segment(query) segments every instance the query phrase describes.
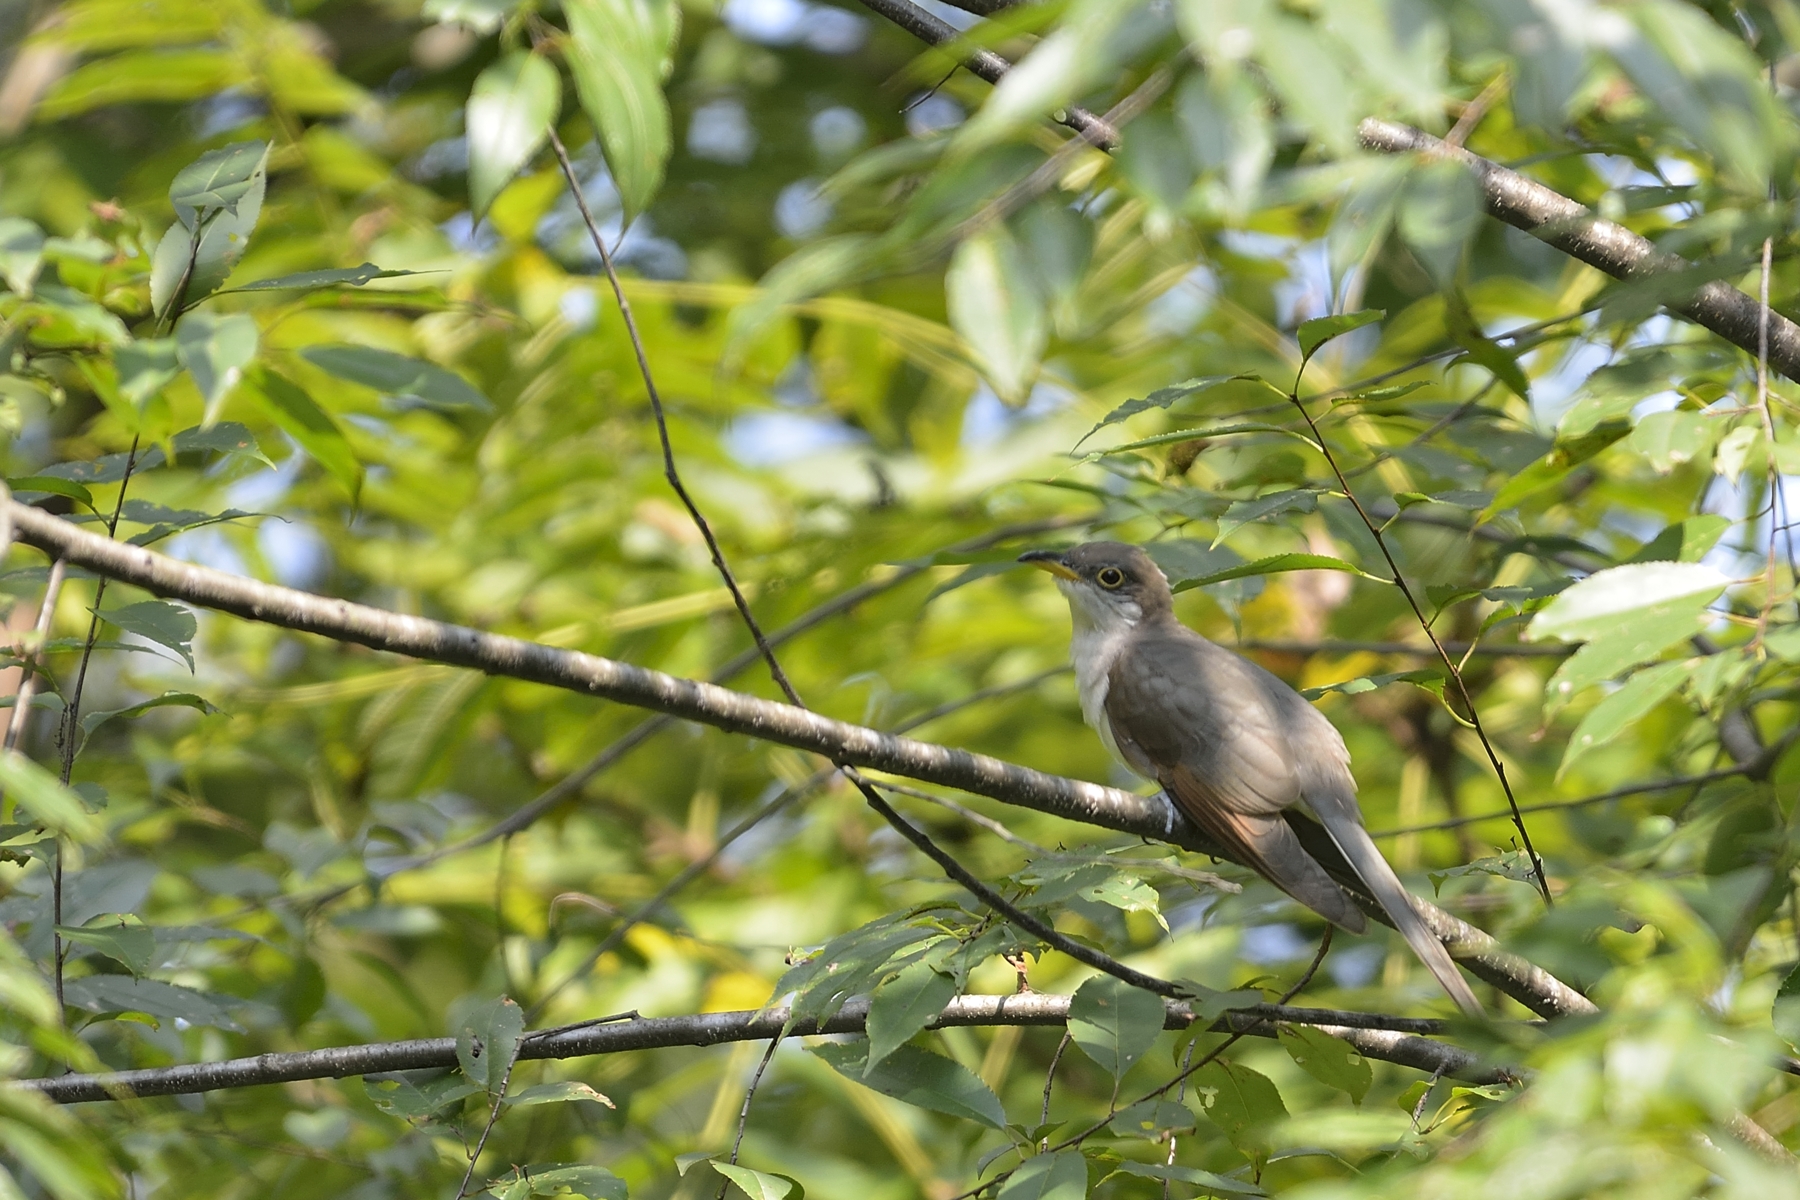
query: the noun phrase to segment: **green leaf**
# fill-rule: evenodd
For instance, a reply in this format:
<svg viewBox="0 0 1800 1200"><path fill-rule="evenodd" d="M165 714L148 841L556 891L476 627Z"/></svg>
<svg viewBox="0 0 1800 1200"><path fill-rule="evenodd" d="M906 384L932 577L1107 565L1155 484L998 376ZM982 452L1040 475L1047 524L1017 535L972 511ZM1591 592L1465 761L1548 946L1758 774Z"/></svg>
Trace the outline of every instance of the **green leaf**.
<svg viewBox="0 0 1800 1200"><path fill-rule="evenodd" d="M1307 553L1294 552L1271 556L1198 578L1179 580L1171 586L1177 592L1233 579L1302 570L1329 570L1342 571L1382 583L1391 583L1387 579L1365 572L1346 561L1333 557Z"/></svg>
<svg viewBox="0 0 1800 1200"><path fill-rule="evenodd" d="M334 345L305 348L301 354L308 362L332 375L372 388L398 400L442 411L469 409L486 412L492 407L487 398L457 374L430 362L367 346Z"/></svg>
<svg viewBox="0 0 1800 1200"><path fill-rule="evenodd" d="M416 1082L404 1077L364 1076L364 1090L379 1110L404 1119L426 1118L454 1102L481 1091L479 1087L457 1074L447 1073L431 1080Z"/></svg>
<svg viewBox="0 0 1800 1200"><path fill-rule="evenodd" d="M1460 290L1452 289L1445 292L1445 318L1449 333L1464 350L1466 359L1488 370L1495 379L1524 401L1530 402L1528 380L1513 353L1486 336L1474 319Z"/></svg>
<svg viewBox="0 0 1800 1200"><path fill-rule="evenodd" d="M739 1188L751 1200L803 1200L804 1191L796 1181L788 1177L762 1172L731 1164L713 1161L712 1165L715 1170Z"/></svg>
<svg viewBox="0 0 1800 1200"><path fill-rule="evenodd" d="M232 144L206 153L177 173L169 188L169 198L182 225L193 231L209 213L221 210L235 214L245 200L257 190L256 178L265 170L269 144L260 140Z"/></svg>
<svg viewBox="0 0 1800 1200"><path fill-rule="evenodd" d="M1269 1194L1255 1183L1195 1168L1124 1160L1117 1164L1114 1173L1189 1184L1199 1189L1199 1194L1260 1197Z"/></svg>
<svg viewBox="0 0 1800 1200"><path fill-rule="evenodd" d="M522 0L425 0L421 13L427 18L437 22L460 24L483 36L496 32L510 14L520 7Z"/></svg>
<svg viewBox="0 0 1800 1200"><path fill-rule="evenodd" d="M62 496L76 501L92 510L96 507L92 496L87 488L78 483L52 476L38 475L13 478L6 481L15 499L34 493Z"/></svg>
<svg viewBox="0 0 1800 1200"><path fill-rule="evenodd" d="M21 217L0 217L0 276L13 291L23 296L30 296L43 260L46 239L42 229L34 223Z"/></svg>
<svg viewBox="0 0 1800 1200"><path fill-rule="evenodd" d="M177 376L182 368L181 353L174 339L143 339L121 347L115 352L114 361L118 378L118 389L121 397L140 411Z"/></svg>
<svg viewBox="0 0 1800 1200"><path fill-rule="evenodd" d="M1301 689L1301 694L1312 701L1326 694L1335 693L1354 695L1372 691L1396 682L1410 683L1441 696L1446 681L1441 668L1423 668L1413 670L1358 677L1338 683Z"/></svg>
<svg viewBox="0 0 1800 1200"><path fill-rule="evenodd" d="M942 928L917 921L911 912L887 916L833 939L816 954L793 965L776 983L773 994L777 998L795 993L791 1011L794 1018L824 1020L835 1014L850 996L870 991L888 971L890 961L900 952L943 937Z"/></svg>
<svg viewBox="0 0 1800 1200"><path fill-rule="evenodd" d="M1417 162L1404 183L1397 213L1396 230L1440 290L1450 290L1457 284L1466 247L1479 227L1483 213L1482 198L1469 168L1451 159L1426 157ZM1514 362L1510 373L1520 382L1524 378ZM1514 387L1514 380L1505 380L1508 387Z"/></svg>
<svg viewBox="0 0 1800 1200"><path fill-rule="evenodd" d="M258 330L254 319L245 313L219 316L210 313L196 312L185 315L176 326L175 339L181 364L188 369L207 404L205 423L210 424L230 391L242 377L243 372L255 359L258 347Z"/></svg>
<svg viewBox="0 0 1800 1200"><path fill-rule="evenodd" d="M465 1077L491 1094L499 1091L514 1059L524 1024L523 1012L512 999L502 996L476 1008L459 1023L456 1034L457 1058Z"/></svg>
<svg viewBox="0 0 1800 1200"><path fill-rule="evenodd" d="M157 697L118 709L89 712L81 717L81 726L85 737L91 735L95 729L110 720L135 717L154 709L173 706L190 708L209 715L219 711L216 706L200 696L185 692L169 691Z"/></svg>
<svg viewBox="0 0 1800 1200"><path fill-rule="evenodd" d="M869 1044L867 1071L876 1068L899 1046L907 1042L937 1017L956 994L958 985L953 977L939 972L926 960L912 964L879 986L872 996L866 1027Z"/></svg>
<svg viewBox="0 0 1800 1200"><path fill-rule="evenodd" d="M580 1164L532 1164L518 1168L516 1177L491 1181L486 1189L500 1200L526 1200L533 1196L568 1196L572 1194L594 1200L627 1200L628 1190L627 1183L602 1167Z"/></svg>
<svg viewBox="0 0 1800 1200"><path fill-rule="evenodd" d="M1016 406L1025 400L1035 379L1048 336L1048 322L1043 299L1016 241L1004 225L997 224L963 241L954 254L944 280L950 324L967 343L981 371L1002 401Z"/></svg>
<svg viewBox="0 0 1800 1200"><path fill-rule="evenodd" d="M997 1200L1082 1200L1087 1196L1088 1175L1086 1162L1079 1150L1068 1149L1060 1151L1041 1153L1026 1160L1015 1170L998 1192Z"/></svg>
<svg viewBox="0 0 1800 1200"><path fill-rule="evenodd" d="M867 1040L844 1043L825 1043L811 1047L811 1051L849 1079L914 1106L981 1123L995 1129L1005 1129L1005 1114L999 1100L988 1086L959 1063L908 1044L897 1047L888 1058L871 1070L866 1068Z"/></svg>
<svg viewBox="0 0 1800 1200"><path fill-rule="evenodd" d="M275 465L262 451L254 435L244 425L234 422L219 422L210 426L194 427L178 432L171 441L177 457L186 454L218 453L228 456L239 455L253 459L271 468ZM160 452L152 451L150 455L144 456L139 469L147 469L161 463Z"/></svg>
<svg viewBox="0 0 1800 1200"><path fill-rule="evenodd" d="M366 262L355 268L327 269L301 272L243 284L224 290L231 293L297 289L308 290L341 285L362 286L374 280L437 273L408 270L380 268L371 263Z"/></svg>
<svg viewBox="0 0 1800 1200"><path fill-rule="evenodd" d="M56 930L65 940L92 948L126 966L133 976L140 976L154 965L156 933L135 918L128 919L118 914L106 914L96 917L81 927L57 925Z"/></svg>
<svg viewBox="0 0 1800 1200"><path fill-rule="evenodd" d="M1406 383L1380 386L1352 392L1332 397L1332 407L1383 403L1395 400L1432 385L1426 381L1415 380ZM1401 407L1397 407L1395 411L1401 411Z"/></svg>
<svg viewBox="0 0 1800 1200"><path fill-rule="evenodd" d="M1646 415L1629 434L1629 448L1646 459L1657 472L1665 475L1688 463L1709 461L1716 443L1726 431L1726 418L1691 411L1674 410Z"/></svg>
<svg viewBox="0 0 1800 1200"><path fill-rule="evenodd" d="M1161 998L1109 975L1097 975L1084 982L1071 1000L1068 1022L1069 1035L1085 1054L1118 1080L1154 1045L1164 1026L1166 1011Z"/></svg>
<svg viewBox="0 0 1800 1200"><path fill-rule="evenodd" d="M192 671L195 665L192 650L192 641L197 631L197 620L189 609L169 601L150 600L98 613L103 619L123 630L175 651L182 657Z"/></svg>
<svg viewBox="0 0 1800 1200"><path fill-rule="evenodd" d="M1792 1044L1800 1044L1800 964L1797 964L1786 976L1779 988L1773 1004L1772 1015L1775 1031Z"/></svg>
<svg viewBox="0 0 1800 1200"><path fill-rule="evenodd" d="M1224 1060L1216 1060L1194 1072L1190 1101L1224 1133L1233 1146L1255 1162L1261 1162L1268 1155L1264 1133L1269 1125L1288 1115L1276 1085L1265 1076L1247 1067Z"/></svg>
<svg viewBox="0 0 1800 1200"><path fill-rule="evenodd" d="M1183 382L1158 389L1143 398L1127 399L1110 412L1076 443L1076 449L1097 431L1151 409L1167 409L1177 402L1190 396L1203 395L1232 383L1247 382L1258 386L1258 391L1265 391L1276 399L1285 400L1287 395L1252 372L1234 375L1193 378Z"/></svg>
<svg viewBox="0 0 1800 1200"><path fill-rule="evenodd" d="M1448 879L1479 875L1510 880L1516 882L1536 884L1536 865L1522 848L1499 855L1474 859L1468 863L1428 873L1435 892L1441 890L1441 884Z"/></svg>
<svg viewBox="0 0 1800 1200"><path fill-rule="evenodd" d="M661 183L671 147L670 114L661 83L669 71L670 57L679 25L679 8L672 0L564 0L563 9L571 32L566 54L582 107L597 129L608 166L619 192L627 224L648 207Z"/></svg>
<svg viewBox="0 0 1800 1200"><path fill-rule="evenodd" d="M1212 545L1216 546L1232 533L1246 524L1292 513L1310 513L1316 511L1320 490L1311 488L1302 488L1281 491L1253 499L1234 502L1219 521L1218 530Z"/></svg>
<svg viewBox="0 0 1800 1200"><path fill-rule="evenodd" d="M65 986L65 1001L70 1006L97 1013L143 1013L155 1018L181 1021L243 1033L243 1027L232 1016L227 1005L232 999L156 980L117 975L95 975L69 981Z"/></svg>
<svg viewBox="0 0 1800 1200"><path fill-rule="evenodd" d="M1731 527L1732 519L1714 514L1702 514L1668 526L1624 562L1631 563L1656 561L1699 562Z"/></svg>
<svg viewBox="0 0 1800 1200"><path fill-rule="evenodd" d="M1555 639L1565 641L1585 640L1616 632L1622 619L1647 609L1683 602L1706 606L1722 592L1730 581L1715 569L1700 563L1651 562L1623 565L1594 573L1564 590L1535 615L1526 632L1531 640Z"/></svg>
<svg viewBox="0 0 1800 1200"><path fill-rule="evenodd" d="M467 106L466 126L469 160L468 173L472 219L480 221L495 196L543 146L560 109L561 85L559 74L547 60L533 52L516 51L497 60L476 78Z"/></svg>
<svg viewBox="0 0 1800 1200"><path fill-rule="evenodd" d="M1674 661L1655 665L1638 672L1618 690L1607 697L1586 714L1569 741L1557 772L1558 780L1573 762L1588 751L1607 742L1640 719L1659 703L1675 692L1686 679L1690 669L1686 662Z"/></svg>
<svg viewBox="0 0 1800 1200"><path fill-rule="evenodd" d="M1349 1094L1355 1104L1360 1104L1372 1084L1372 1070L1368 1062L1349 1042L1312 1027L1283 1024L1277 1030L1279 1040L1295 1063L1321 1083Z"/></svg>
<svg viewBox="0 0 1800 1200"><path fill-rule="evenodd" d="M0 789L42 825L78 842L95 844L104 836L104 827L74 792L60 782L57 777L15 750L0 750Z"/></svg>
<svg viewBox="0 0 1800 1200"><path fill-rule="evenodd" d="M185 190L180 175L170 193L180 219L161 239L153 256L151 282L152 307L158 315L177 315L220 288L244 253L259 216L266 187L267 143L247 143L202 157L188 170L196 171ZM221 161L199 170L212 156L238 150L229 163ZM248 177L236 178L249 160L251 146L256 150Z"/></svg>
<svg viewBox="0 0 1800 1200"><path fill-rule="evenodd" d="M1484 522L1516 505L1525 499L1556 484L1578 465L1593 457L1626 435L1630 428L1623 422L1607 422L1571 440L1558 442L1548 454L1507 480L1477 520Z"/></svg>
<svg viewBox="0 0 1800 1200"><path fill-rule="evenodd" d="M591 1101L612 1109L617 1107L611 1099L585 1083L577 1081L561 1081L537 1085L523 1090L508 1099L507 1104L512 1108L579 1101Z"/></svg>
<svg viewBox="0 0 1800 1200"><path fill-rule="evenodd" d="M274 370L267 368L250 372L248 383L270 418L339 483L354 501L359 497L364 476L363 469L338 422L315 403L304 390Z"/></svg>
<svg viewBox="0 0 1800 1200"><path fill-rule="evenodd" d="M1304 322L1297 328L1296 335L1303 360L1310 359L1321 345L1333 339L1353 331L1381 321L1386 315L1385 310L1362 310L1356 312L1316 318Z"/></svg>
<svg viewBox="0 0 1800 1200"><path fill-rule="evenodd" d="M1587 687L1611 679L1694 637L1702 628L1708 601L1703 597L1689 597L1651 606L1625 616L1612 630L1590 640L1560 666L1545 687L1545 714L1548 718Z"/></svg>
<svg viewBox="0 0 1800 1200"><path fill-rule="evenodd" d="M1147 1099L1119 1110L1108 1126L1116 1136L1148 1138L1156 1141L1167 1130L1183 1131L1194 1128L1195 1115L1183 1105L1164 1099Z"/></svg>

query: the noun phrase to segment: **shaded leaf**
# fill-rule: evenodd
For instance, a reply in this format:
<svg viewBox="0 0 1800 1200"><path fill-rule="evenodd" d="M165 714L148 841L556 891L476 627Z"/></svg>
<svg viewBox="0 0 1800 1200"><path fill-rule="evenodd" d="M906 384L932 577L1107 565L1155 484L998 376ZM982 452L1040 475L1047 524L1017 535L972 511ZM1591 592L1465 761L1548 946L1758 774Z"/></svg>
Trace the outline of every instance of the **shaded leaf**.
<svg viewBox="0 0 1800 1200"><path fill-rule="evenodd" d="M339 424L300 387L273 370L267 368L251 372L248 382L272 420L343 487L354 501L359 495L363 479L363 469Z"/></svg>
<svg viewBox="0 0 1800 1200"><path fill-rule="evenodd" d="M95 975L68 981L65 987L65 1000L70 1006L97 1013L143 1013L155 1018L187 1022L191 1025L211 1026L233 1032L243 1032L243 1028L231 1015L227 998L156 980L119 975Z"/></svg>
<svg viewBox="0 0 1800 1200"><path fill-rule="evenodd" d="M153 966L157 940L154 932L140 922L128 923L125 917L113 913L95 918L80 928L60 925L54 927L64 940L92 948L126 966L133 976L141 975Z"/></svg>
<svg viewBox="0 0 1800 1200"><path fill-rule="evenodd" d="M866 1068L867 1040L843 1043L822 1043L809 1049L846 1077L872 1089L915 1106L961 1118L971 1119L998 1130L1005 1128L1005 1114L998 1098L978 1077L957 1062L907 1044L899 1046L884 1061L872 1069Z"/></svg>
<svg viewBox="0 0 1800 1200"><path fill-rule="evenodd" d="M103 835L104 827L88 810L79 797L48 771L15 750L0 750L0 785L9 799L17 802L35 821L75 841L87 843L97 842Z"/></svg>
<svg viewBox="0 0 1800 1200"><path fill-rule="evenodd" d="M169 601L151 600L100 612L102 618L119 628L177 652L193 671L195 665L192 650L192 641L197 631L197 620L189 609Z"/></svg>
<svg viewBox="0 0 1800 1200"><path fill-rule="evenodd" d="M997 1193L997 1200L1082 1200L1087 1194L1088 1175L1086 1162L1079 1150L1070 1149L1039 1154L1023 1161Z"/></svg>
<svg viewBox="0 0 1800 1200"><path fill-rule="evenodd" d="M1016 405L1024 401L1037 374L1040 359L1048 339L1048 322L1043 300L1018 245L1004 225L997 224L962 242L953 256L944 281L950 324L969 346L985 377L1003 402Z"/></svg>
<svg viewBox="0 0 1800 1200"><path fill-rule="evenodd" d="M340 285L361 286L378 279L403 277L433 273L408 270L380 268L371 263L366 262L355 268L327 269L301 272L243 284L226 290L230 292L248 292L272 290L307 290Z"/></svg>
<svg viewBox="0 0 1800 1200"><path fill-rule="evenodd" d="M498 1092L512 1064L524 1024L523 1012L511 998L502 996L478 1007L461 1021L456 1033L456 1046L458 1061L466 1078L491 1093Z"/></svg>
<svg viewBox="0 0 1800 1200"><path fill-rule="evenodd" d="M579 1101L591 1101L612 1109L617 1107L611 1099L585 1083L577 1081L559 1081L532 1086L508 1098L508 1106L512 1108Z"/></svg>
<svg viewBox="0 0 1800 1200"><path fill-rule="evenodd" d="M1083 1052L1118 1080L1155 1044L1163 1029L1167 1011L1161 998L1109 975L1098 975L1084 981L1071 1000L1068 1022L1069 1036Z"/></svg>
<svg viewBox="0 0 1800 1200"><path fill-rule="evenodd" d="M1193 1073L1192 1103L1223 1131L1233 1146L1254 1161L1260 1161L1267 1154L1264 1133L1269 1125L1288 1114L1274 1083L1265 1076L1245 1066L1224 1060L1215 1060Z"/></svg>
<svg viewBox="0 0 1800 1200"><path fill-rule="evenodd" d="M89 735L102 724L117 718L131 718L153 709L173 706L191 708L206 714L216 713L219 709L204 698L190 693L174 691L169 691L160 696L123 708L90 712L83 715L80 721L84 736Z"/></svg>
<svg viewBox="0 0 1800 1200"><path fill-rule="evenodd" d="M619 192L627 223L648 207L661 183L671 147L670 114L661 86L679 24L679 10L672 0L565 0L563 8L571 34L566 56L583 109L597 129L608 166Z"/></svg>
<svg viewBox="0 0 1800 1200"><path fill-rule="evenodd" d="M487 411L492 407L487 399L459 375L429 362L383 350L362 346L336 345L303 348L301 355L309 362L330 374L369 387L402 401L410 401L424 407L448 411L464 409Z"/></svg>
<svg viewBox="0 0 1800 1200"><path fill-rule="evenodd" d="M1302 570L1329 570L1342 571L1382 583L1390 581L1368 573L1341 559L1322 555L1295 552L1271 556L1201 577L1176 581L1171 586L1177 592L1233 579Z"/></svg>
<svg viewBox="0 0 1800 1200"><path fill-rule="evenodd" d="M626 1183L602 1167L579 1164L533 1164L519 1168L517 1178L490 1182L488 1189L500 1200L525 1200L532 1196L580 1195L592 1200L627 1200L628 1190Z"/></svg>
<svg viewBox="0 0 1800 1200"><path fill-rule="evenodd" d="M1321 1083L1349 1094L1355 1103L1360 1104L1372 1084L1372 1069L1367 1061L1349 1042L1312 1027L1284 1024L1277 1027L1279 1040L1296 1064Z"/></svg>
<svg viewBox="0 0 1800 1200"><path fill-rule="evenodd" d="M1585 752L1609 741L1641 718L1680 687L1689 673L1688 664L1679 661L1658 664L1639 671L1618 690L1607 697L1588 712L1577 727L1566 748L1557 773L1559 779L1571 764Z"/></svg>
<svg viewBox="0 0 1800 1200"><path fill-rule="evenodd" d="M45 244L44 231L33 222L17 216L0 217L0 276L13 291L26 296L30 295L43 260Z"/></svg>
<svg viewBox="0 0 1800 1200"><path fill-rule="evenodd" d="M1424 668L1413 670L1353 678L1343 682L1301 689L1301 694L1310 700L1315 700L1326 694L1335 693L1354 695L1370 691L1398 682L1410 683L1441 696L1446 682L1442 670L1438 668Z"/></svg>
<svg viewBox="0 0 1800 1200"><path fill-rule="evenodd" d="M114 360L118 378L118 390L121 397L140 410L177 376L182 368L181 353L174 339L140 339L115 351Z"/></svg>
<svg viewBox="0 0 1800 1200"><path fill-rule="evenodd" d="M866 1027L869 1043L867 1072L880 1065L895 1048L907 1042L937 1017L957 993L957 981L951 976L941 973L927 960L912 964L879 986L872 996Z"/></svg>
<svg viewBox="0 0 1800 1200"><path fill-rule="evenodd" d="M1386 315L1385 310L1362 310L1356 312L1316 318L1301 323L1296 332L1296 336L1303 359L1310 359L1319 347L1331 340L1353 331L1381 321Z"/></svg>
<svg viewBox="0 0 1800 1200"><path fill-rule="evenodd" d="M175 339L181 363L188 369L207 404L208 423L257 354L258 330L253 318L245 314L219 315L197 312L184 316L176 327Z"/></svg>
<svg viewBox="0 0 1800 1200"><path fill-rule="evenodd" d="M797 1182L790 1178L754 1170L736 1165L714 1161L712 1165L715 1170L739 1188L751 1200L802 1200L804 1192Z"/></svg>
<svg viewBox="0 0 1800 1200"><path fill-rule="evenodd" d="M1269 1194L1254 1182L1221 1175L1196 1168L1158 1163L1145 1163L1123 1160L1116 1165L1114 1173L1189 1184L1197 1188L1201 1194L1260 1197Z"/></svg>
<svg viewBox="0 0 1800 1200"><path fill-rule="evenodd" d="M241 204L254 190L256 177L265 167L268 144L259 140L233 144L207 152L177 173L169 189L169 199L183 225L190 230L196 228L200 220L216 209L236 213Z"/></svg>
<svg viewBox="0 0 1800 1200"><path fill-rule="evenodd" d="M74 500L92 510L95 506L93 497L87 488L73 481L45 475L12 478L6 481L9 490L15 499L23 499L26 503L40 495L55 495Z"/></svg>
<svg viewBox="0 0 1800 1200"><path fill-rule="evenodd" d="M1243 525L1293 513L1309 513L1316 511L1318 498L1321 493L1318 489L1303 488L1277 492L1254 499L1234 502L1219 521L1218 531L1212 544L1216 546Z"/></svg>
<svg viewBox="0 0 1800 1200"><path fill-rule="evenodd" d="M1506 481L1478 519L1485 521L1515 506L1525 499L1556 484L1578 465L1593 457L1625 436L1630 430L1624 422L1607 422L1571 440L1561 441L1546 455Z"/></svg>

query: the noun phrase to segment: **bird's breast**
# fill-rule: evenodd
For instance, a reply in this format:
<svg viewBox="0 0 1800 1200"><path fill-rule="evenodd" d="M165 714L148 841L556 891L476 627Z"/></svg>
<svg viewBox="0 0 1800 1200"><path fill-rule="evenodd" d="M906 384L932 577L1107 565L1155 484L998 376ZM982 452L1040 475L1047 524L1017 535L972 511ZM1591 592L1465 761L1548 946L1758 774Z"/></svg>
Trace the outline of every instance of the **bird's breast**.
<svg viewBox="0 0 1800 1200"><path fill-rule="evenodd" d="M1077 680L1079 701L1085 721L1093 728L1111 753L1122 762L1127 761L1116 743L1105 708L1110 686L1110 674L1131 631L1129 626L1111 629L1077 625L1072 638L1071 657Z"/></svg>

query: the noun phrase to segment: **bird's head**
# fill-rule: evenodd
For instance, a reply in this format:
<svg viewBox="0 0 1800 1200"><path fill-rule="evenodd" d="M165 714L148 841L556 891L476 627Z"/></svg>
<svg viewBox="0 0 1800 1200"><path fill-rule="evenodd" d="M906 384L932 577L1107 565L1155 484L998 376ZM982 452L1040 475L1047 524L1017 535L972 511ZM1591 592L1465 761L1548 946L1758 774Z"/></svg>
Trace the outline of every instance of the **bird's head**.
<svg viewBox="0 0 1800 1200"><path fill-rule="evenodd" d="M1142 549L1121 542L1087 542L1065 551L1040 550L1024 553L1018 560L1050 572L1069 601L1076 623L1104 629L1135 624L1146 617L1170 611L1172 603L1170 587L1163 573Z"/></svg>

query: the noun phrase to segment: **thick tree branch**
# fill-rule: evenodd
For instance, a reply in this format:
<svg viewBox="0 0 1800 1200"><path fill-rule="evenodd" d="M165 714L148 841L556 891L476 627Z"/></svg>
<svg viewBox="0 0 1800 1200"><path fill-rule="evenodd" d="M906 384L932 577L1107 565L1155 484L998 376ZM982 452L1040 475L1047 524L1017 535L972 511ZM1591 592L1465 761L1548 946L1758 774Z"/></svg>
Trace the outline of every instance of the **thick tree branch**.
<svg viewBox="0 0 1800 1200"><path fill-rule="evenodd" d="M223 1061L108 1073L15 1081L11 1086L32 1090L60 1103L207 1092L295 1081L457 1066L455 1039L446 1037L268 1054ZM1494 1082L1518 1077L1518 1072L1484 1066L1474 1053L1420 1036L1442 1031L1445 1023L1337 1010L1260 1005L1227 1013L1213 1024L1213 1030L1273 1037L1277 1023L1316 1026L1350 1042L1368 1057L1478 1082ZM700 1047L781 1037L790 1015L786 1008L608 1022L525 1036L518 1049L518 1060L560 1059L679 1046ZM946 1007L930 1027L1066 1024L1071 997L1038 992L1007 996L961 996ZM865 1029L869 1001L853 1000L827 1021L797 1020L784 1036L855 1033ZM1166 1029L1186 1029L1194 1018L1188 1005L1167 1001Z"/></svg>
<svg viewBox="0 0 1800 1200"><path fill-rule="evenodd" d="M957 42L962 35L953 26L907 0L860 0L865 7L932 46L943 47ZM1104 119L1083 108L1070 106L1055 116L1056 120L1081 134L1092 144L1104 150L1115 150L1120 142L1118 131ZM968 51L961 64L971 73L991 84L998 84L1012 66L1005 58L988 50L976 48ZM986 16L1009 5L1001 3L978 5L976 0L956 6Z"/></svg>
<svg viewBox="0 0 1800 1200"><path fill-rule="evenodd" d="M95 534L29 506L10 502L17 540L95 572L167 597L278 626L396 653L589 694L819 754L830 759L953 788L1062 817L1180 846L1218 857L1228 857L1184 820L1166 800L1055 776L993 758L868 729L787 705L608 659L285 588L184 562ZM1540 969L1502 950L1483 932L1421 901L1421 909L1454 954L1477 976L1495 985L1543 1017L1593 1011L1590 1002ZM1292 819L1307 850L1360 896L1356 877L1321 827L1303 817Z"/></svg>
<svg viewBox="0 0 1800 1200"><path fill-rule="evenodd" d="M1704 268L1658 248L1646 238L1598 216L1584 206L1524 176L1412 127L1371 117L1359 124L1359 137L1365 148L1388 153L1417 152L1458 162L1471 170L1491 215L1620 280L1644 280L1663 277L1674 293L1664 302L1673 311L1705 327L1753 355L1758 356L1765 312L1757 300L1720 279L1682 285L1682 276L1694 276ZM1800 380L1800 325L1771 312L1766 321L1768 363L1791 379Z"/></svg>

